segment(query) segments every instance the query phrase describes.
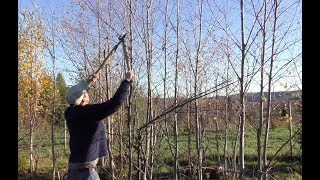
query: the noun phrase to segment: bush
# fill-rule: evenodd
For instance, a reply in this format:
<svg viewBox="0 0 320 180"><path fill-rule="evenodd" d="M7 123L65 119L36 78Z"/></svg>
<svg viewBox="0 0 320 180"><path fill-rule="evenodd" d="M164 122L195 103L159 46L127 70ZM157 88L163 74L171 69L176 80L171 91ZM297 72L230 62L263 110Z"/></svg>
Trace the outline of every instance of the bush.
<svg viewBox="0 0 320 180"><path fill-rule="evenodd" d="M28 157L27 157L24 155L19 154L18 157L18 172L25 172L27 171L29 167L27 166L29 166Z"/></svg>

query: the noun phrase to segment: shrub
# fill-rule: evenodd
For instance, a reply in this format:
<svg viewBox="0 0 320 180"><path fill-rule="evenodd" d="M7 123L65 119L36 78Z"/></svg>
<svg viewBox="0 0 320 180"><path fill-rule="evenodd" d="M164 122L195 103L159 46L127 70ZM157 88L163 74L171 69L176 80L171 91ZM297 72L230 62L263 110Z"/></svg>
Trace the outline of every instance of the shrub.
<svg viewBox="0 0 320 180"><path fill-rule="evenodd" d="M29 167L27 166L29 166L28 157L27 157L24 155L19 154L18 157L18 172L23 172L27 171Z"/></svg>

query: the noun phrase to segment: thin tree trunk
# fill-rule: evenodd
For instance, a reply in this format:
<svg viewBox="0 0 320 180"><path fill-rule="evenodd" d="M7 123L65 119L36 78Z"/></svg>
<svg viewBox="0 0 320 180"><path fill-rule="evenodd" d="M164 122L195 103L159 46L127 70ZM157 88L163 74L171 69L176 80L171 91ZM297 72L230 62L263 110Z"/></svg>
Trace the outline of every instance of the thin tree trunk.
<svg viewBox="0 0 320 180"><path fill-rule="evenodd" d="M53 40L53 54L54 56L52 56L53 66L53 80L54 84L53 95L53 117L51 127L51 142L52 160L52 180L55 180L56 162L55 151L54 147L55 145L54 132L55 114L55 109L56 102L55 104L56 94L56 83L55 68L55 49L54 38L54 34L52 34Z"/></svg>
<svg viewBox="0 0 320 180"><path fill-rule="evenodd" d="M128 136L129 136L128 139L129 142L128 143L129 158L128 169L128 179L131 180L132 180L132 138L133 134L132 133L131 116L132 116L131 111L131 103L132 89L132 85L130 85L130 89L129 100L128 100L129 102L127 110L128 110L127 115L127 120Z"/></svg>
<svg viewBox="0 0 320 180"><path fill-rule="evenodd" d="M66 120L64 120L64 152L66 152L67 148L67 129Z"/></svg>
<svg viewBox="0 0 320 180"><path fill-rule="evenodd" d="M240 136L240 161L240 180L243 180L244 178L245 173L244 170L245 166L244 165L245 163L244 156L245 148L244 150L245 143L244 139L245 135L245 110L246 112L245 105L245 98L244 79L244 73L245 57L246 45L244 39L245 39L244 34L244 11L243 0L240 1L241 11L241 36L242 42L241 52L242 54L241 61L240 90Z"/></svg>
<svg viewBox="0 0 320 180"><path fill-rule="evenodd" d="M150 126L152 125L150 125L146 128L145 129L146 137L145 142L146 140L145 145L145 153L143 159L143 180L148 180L147 175L149 164L150 149L149 147L150 143L149 132L151 128ZM147 119L149 119L148 117Z"/></svg>
<svg viewBox="0 0 320 180"><path fill-rule="evenodd" d="M177 18L176 40L176 49L175 68L175 79L174 98L174 103L175 107L177 105L178 85L178 64L179 46L179 21L180 13L179 15L180 10L179 7L180 1L178 0L177 3ZM179 178L178 158L178 125L177 121L178 121L177 113L177 109L175 109L174 114L174 142L175 146L174 155L174 169L175 179L178 180Z"/></svg>
<svg viewBox="0 0 320 180"><path fill-rule="evenodd" d="M228 114L229 116L228 111L228 103L226 103L225 110L225 118L224 123L225 121L224 137L224 150L223 148L224 154L224 177L226 180L227 171L228 167L227 158L228 154L227 156L228 148ZM228 95L227 94L226 99L228 99Z"/></svg>
<svg viewBox="0 0 320 180"><path fill-rule="evenodd" d="M231 100L229 96L229 71L231 63L231 58L229 44L228 33L228 31L227 27L225 32L226 34L226 48L227 46L226 53L227 60L226 79L225 97L226 95L225 103L225 116L224 121L225 125L224 134L224 179L227 179L228 165L228 161L229 157L228 152L228 127L230 119L232 107L231 109ZM225 18L226 19L225 21L227 22L226 16ZM237 142L237 141L238 140L234 141ZM229 160L232 161L232 159ZM236 146L235 149L236 151Z"/></svg>
<svg viewBox="0 0 320 180"><path fill-rule="evenodd" d="M33 179L33 175L35 167L34 165L34 161L33 152L34 154L33 147L33 139L34 133L33 133L35 121L36 119L36 112L35 110L37 106L37 87L35 82L34 87L35 99L32 97L29 98L30 105L29 106L30 123L29 132L29 156L30 174L30 178L31 180ZM32 79L32 76L33 64L31 64L31 72L29 72L30 79ZM32 83L31 86L32 88Z"/></svg>
<svg viewBox="0 0 320 180"><path fill-rule="evenodd" d="M291 103L289 100L288 104L289 112L289 118L288 116L289 120L289 131L290 145L290 155L292 158L293 154L293 147L292 132L292 120L291 107Z"/></svg>
<svg viewBox="0 0 320 180"><path fill-rule="evenodd" d="M142 166L142 161L141 163L142 159L141 155L142 153L142 137L140 129L138 132L137 138L138 144L137 142L138 146L137 157L138 163L137 161L138 167L138 180L142 179L143 175L143 172L141 171L143 167Z"/></svg>
<svg viewBox="0 0 320 180"><path fill-rule="evenodd" d="M146 40L145 45L147 64L147 79L148 83L147 92L148 96L147 109L147 114L146 123L148 123L152 118L152 102L151 85L151 81L152 81L151 77L152 55L151 50L152 52L152 47L150 39L150 33L149 35L150 27L150 11L152 2L148 2L151 4L148 4L146 8L147 12L146 18L147 18L145 26L145 38ZM146 180L151 178L147 175L151 176L148 173L150 169L149 163L150 153L150 133L152 129L153 124L150 124L145 130L146 135L145 138L146 136L145 142L146 140L145 148L144 161L143 166L144 164L143 179Z"/></svg>
<svg viewBox="0 0 320 180"><path fill-rule="evenodd" d="M227 79L225 92L226 96L225 105L225 116L224 123L225 121L224 138L225 138L224 141L224 179L227 179L227 175L228 163L227 159L228 157L227 153L228 151L228 128L229 110L229 94L228 90L229 74L229 62L228 60L227 72L226 79Z"/></svg>
<svg viewBox="0 0 320 180"><path fill-rule="evenodd" d="M54 135L54 129L55 113L55 102L53 105L53 121L51 127L51 144L52 160L52 180L55 180L56 164L55 147L54 149L55 144Z"/></svg>
<svg viewBox="0 0 320 180"><path fill-rule="evenodd" d="M119 113L118 111L119 119L119 138L120 136L119 141L119 154L120 158L119 156L120 172L124 171L123 170L123 165L124 167L123 160L123 142L121 137L123 137L123 129L122 125L124 113L123 106L121 106L120 111Z"/></svg>
<svg viewBox="0 0 320 180"><path fill-rule="evenodd" d="M97 0L96 2L97 10L97 24L98 40L98 58L99 64L102 64L102 60L103 61L101 57L102 53L101 40L101 28L100 21L101 17L100 12L100 6L101 0ZM101 83L99 83L99 96L100 102L103 102L102 91Z"/></svg>
<svg viewBox="0 0 320 180"><path fill-rule="evenodd" d="M188 158L189 170L190 178L194 177L193 176L193 163L191 157L192 157L191 150L191 145L192 147L191 140L192 133L191 128L191 119L190 121L191 113L191 109L192 107L190 103L188 103L187 106L187 119L188 135L188 140L187 144L188 154ZM187 77L186 82L187 97L189 97L188 84L188 79ZM191 82L189 86L190 90L190 92L192 91L191 88L192 90Z"/></svg>
<svg viewBox="0 0 320 180"><path fill-rule="evenodd" d="M197 157L197 170L198 174L197 178L198 180L202 180L202 152L200 142L201 142L200 139L200 131L199 133L200 127L199 117L198 106L198 100L199 99L195 100L195 115L196 131L196 141Z"/></svg>
<svg viewBox="0 0 320 180"><path fill-rule="evenodd" d="M132 84L130 84L130 88L128 100L128 106L127 111L128 109L127 116L127 125L129 137L128 136L129 143L128 147L129 155L128 175L128 179L131 180L132 180L132 137L134 137L134 135L132 133L132 125L131 120L132 112L131 114L132 104L131 100L132 98L133 88ZM129 23L130 30L129 45L129 51L131 52L129 55L129 60L127 60L128 64L127 65L128 70L131 70L132 66L132 58L133 60L132 53L132 42L133 26L133 22L132 24L133 18L133 11L132 2L133 1L129 0L129 5L130 11L129 9L130 14Z"/></svg>
<svg viewBox="0 0 320 180"><path fill-rule="evenodd" d="M257 169L258 167L257 175L259 180L262 178L262 165L261 146L261 138L263 123L264 119L263 118L263 99L263 80L261 77L260 92L260 101L259 110L260 114L259 121L259 125L257 131ZM263 73L261 69L261 74ZM263 70L263 67L262 68ZM262 78L262 75L261 76Z"/></svg>
<svg viewBox="0 0 320 180"><path fill-rule="evenodd" d="M218 90L216 91L216 95L215 99L216 99L215 105L215 109L216 115L214 119L215 121L215 132L216 146L217 162L220 163L219 147L219 132L218 121L219 115L218 108L219 110L218 105ZM216 80L216 84L217 86L218 77Z"/></svg>
<svg viewBox="0 0 320 180"><path fill-rule="evenodd" d="M201 141L202 143L201 136L201 127L199 119L199 103L197 98L195 101L195 114L196 134L196 139L197 159L198 163L197 161L198 177L197 175L198 180L202 180L202 146ZM202 0L199 1L201 1L199 7L200 5L199 12L200 15L199 20L199 38L197 48L196 56L195 75L194 94L195 98L197 96L198 90L198 77L200 52L201 41L202 33L202 10L203 4Z"/></svg>
<svg viewBox="0 0 320 180"><path fill-rule="evenodd" d="M190 118L191 110L191 106L188 102L187 107L187 115L188 131L188 140L187 144L188 143L187 147L188 149L188 158L189 170L190 178L193 177L193 163L192 158L191 145L192 147L191 138L192 134L191 129L191 122Z"/></svg>
<svg viewBox="0 0 320 180"><path fill-rule="evenodd" d="M166 101L167 101L167 64L167 41L168 25L168 0L166 0L165 11L165 17L164 40L164 77L163 82L164 80L164 96L163 107L163 111L165 111L167 107ZM167 139L170 150L170 151L174 157L174 154L172 150L172 142L171 144L169 133L167 119L167 114L165 114L164 117L164 121L165 133L166 139Z"/></svg>
<svg viewBox="0 0 320 180"><path fill-rule="evenodd" d="M204 125L203 127L203 123L206 122L207 122L208 118L207 119L207 114L204 110L204 112L202 112L200 117L201 117L200 121L201 125L200 123L201 131L201 135L202 139L201 137L202 153L202 161L205 161L206 159L206 155L205 140L204 140L206 137L206 129Z"/></svg>
<svg viewBox="0 0 320 180"><path fill-rule="evenodd" d="M274 13L274 17L275 17L273 29L272 44L271 54L270 65L270 70L268 76L268 89L267 108L266 127L264 140L264 144L263 149L264 147L263 156L263 171L264 169L263 179L266 180L268 176L267 177L268 172L267 161L267 148L269 132L271 117L271 90L272 74L274 58L274 50L275 42L276 24L277 11L278 5L277 0L274 0L274 9L275 7Z"/></svg>
<svg viewBox="0 0 320 180"><path fill-rule="evenodd" d="M137 151L137 173L135 177L135 179L142 179L142 159L141 155L142 149L142 134L141 130L138 130L139 124L138 117L137 100L137 95L136 90L134 94L134 98L133 102L135 102L134 111L135 118L133 120L133 134L135 134L137 135L133 137L136 137ZM137 133L136 131L137 130Z"/></svg>
<svg viewBox="0 0 320 180"><path fill-rule="evenodd" d="M107 132L106 137L107 135L107 142L109 161L109 165L110 173L109 171L110 177L108 178L115 179L114 170L114 160L112 148L113 141L112 134L112 121L113 121L111 116L110 116L106 118L107 129L106 127ZM110 65L106 66L106 88L107 94L106 92L107 98L108 99L110 99L110 93L111 95L110 89L112 83L110 77L110 81L108 74L112 74L108 71L110 71ZM102 160L103 165L105 164L104 160L103 162Z"/></svg>
<svg viewBox="0 0 320 180"><path fill-rule="evenodd" d="M154 122L151 127L152 128L150 134L150 164L149 162L150 166L150 171L149 169L150 175L150 179L153 179L153 175L154 163L156 142L156 136ZM153 110L152 116L153 118L156 114L155 115L155 110Z"/></svg>
<svg viewBox="0 0 320 180"><path fill-rule="evenodd" d="M238 127L236 134L236 138L234 143L233 156L233 157L234 172L235 172L233 175L233 179L237 178L238 180L237 173L236 175L238 163L237 158L237 148L238 144L237 143L239 139L240 133L240 121L241 121L239 117L239 124L237 125Z"/></svg>
<svg viewBox="0 0 320 180"><path fill-rule="evenodd" d="M167 34L168 28L167 30L168 24L168 19L167 21L168 15L168 0L166 0L165 20L164 39L164 63L165 68L164 87L164 111L166 110L167 92L167 40ZM171 153L172 153L173 161L175 161L175 154L173 151L173 144L171 141L171 137L169 136L169 132L167 120L167 114L165 114L164 117L164 122L165 130L166 140L167 138L169 148ZM174 168L176 167L175 165ZM175 170L174 171L175 173Z"/></svg>
<svg viewBox="0 0 320 180"><path fill-rule="evenodd" d="M32 180L33 178L34 166L33 149L33 125L35 120L33 119L35 118L32 111L28 111L32 114L30 119L29 136L29 158L30 174L30 179ZM32 102L31 104L30 102L30 108L31 106ZM31 107L30 110L32 109Z"/></svg>
<svg viewBox="0 0 320 180"><path fill-rule="evenodd" d="M111 123L112 119L111 117L107 117L107 126L108 142L107 140L108 144L108 151L109 159L110 177L111 179L115 179L114 170L114 160L112 146L113 142L112 137L112 127Z"/></svg>
<svg viewBox="0 0 320 180"><path fill-rule="evenodd" d="M164 87L163 107L163 111L167 110L166 109L167 93L167 28L168 24L167 20L168 16L168 0L166 0L165 15L165 21L164 38L164 80L163 78L164 83ZM164 117L164 121L165 131L168 135L167 120L167 116L165 113ZM170 144L169 142L169 148L170 146L171 148ZM170 142L168 138L167 137L168 141Z"/></svg>
<svg viewBox="0 0 320 180"><path fill-rule="evenodd" d="M267 3L266 5L266 0L264 0L264 14L262 30L262 34L263 38L262 45L261 64L261 68L260 73L261 71L260 90L260 104L259 108L260 112L259 116L259 125L257 131L257 165L258 169L257 174L259 180L263 179L262 178L262 163L261 148L262 148L261 144L261 140L262 130L264 122L264 99L265 101L264 94L264 80L263 82L264 76L264 66L265 52L266 26L265 27L266 21L266 9Z"/></svg>

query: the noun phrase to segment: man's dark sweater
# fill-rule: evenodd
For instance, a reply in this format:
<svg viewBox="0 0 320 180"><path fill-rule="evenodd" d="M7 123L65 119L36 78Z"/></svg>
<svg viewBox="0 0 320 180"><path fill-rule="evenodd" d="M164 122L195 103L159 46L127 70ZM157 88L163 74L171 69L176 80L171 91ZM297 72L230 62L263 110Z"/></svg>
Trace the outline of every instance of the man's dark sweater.
<svg viewBox="0 0 320 180"><path fill-rule="evenodd" d="M69 162L76 163L80 163L92 161L100 157L107 155L107 141L105 132L104 127L103 119L117 111L125 100L128 94L130 84L128 80L123 80L114 95L111 99L105 102L97 104L90 104L83 106L74 106L72 105L67 108L65 112L65 117L66 119L70 137L70 153Z"/></svg>

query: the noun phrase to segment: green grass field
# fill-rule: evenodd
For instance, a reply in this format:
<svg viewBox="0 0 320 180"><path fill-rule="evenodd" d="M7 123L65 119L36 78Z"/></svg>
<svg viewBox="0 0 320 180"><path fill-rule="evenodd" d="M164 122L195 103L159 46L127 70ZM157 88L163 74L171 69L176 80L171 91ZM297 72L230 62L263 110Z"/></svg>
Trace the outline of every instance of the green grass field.
<svg viewBox="0 0 320 180"><path fill-rule="evenodd" d="M289 178L297 179L301 179L302 170L301 159L302 154L301 153L300 144L296 143L296 139L293 140L294 147L292 157L289 152L289 143L281 150L276 158L276 162L271 171L273 178L280 179L285 179ZM34 156L37 161L36 168L36 173L42 176L42 178L46 177L50 179L52 171L52 163L51 133L50 128L46 129L40 129L34 132ZM218 166L222 164L217 161L218 156L223 157L223 149L224 135L222 132L218 134L219 136L219 150L217 150L216 133L211 133L207 132L207 136L204 140L204 149L203 166ZM173 160L167 138L159 138L157 142L156 151L156 158L154 171L157 175L166 174L170 174L173 170ZM256 137L256 133L251 129L247 129L245 136L245 166L248 170L247 176L251 177L257 164ZM18 155L18 173L27 176L29 168L29 153L27 132L19 130ZM289 130L283 126L275 129L270 129L268 148L267 154L270 159L281 146L289 137ZM69 151L67 143L67 149L64 149L64 139L62 130L55 130L55 147L56 165L58 171L67 167ZM188 164L188 151L187 136L183 135L179 137L179 163L181 168ZM227 155L232 156L236 135L229 132L228 147ZM191 140L192 142L191 149L192 158L195 159L196 153L196 146L194 135ZM118 144L115 144L113 152L114 151L115 157L119 156ZM120 173L125 174L125 168L122 172L118 171ZM298 128L294 127L294 132Z"/></svg>

